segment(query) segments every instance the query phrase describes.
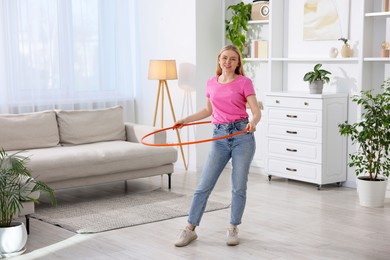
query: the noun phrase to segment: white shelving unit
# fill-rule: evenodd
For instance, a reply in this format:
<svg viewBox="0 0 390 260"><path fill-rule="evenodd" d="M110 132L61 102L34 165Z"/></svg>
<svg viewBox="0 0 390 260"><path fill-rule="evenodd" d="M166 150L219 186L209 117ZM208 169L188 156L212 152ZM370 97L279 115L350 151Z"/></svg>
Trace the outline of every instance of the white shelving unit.
<svg viewBox="0 0 390 260"><path fill-rule="evenodd" d="M380 57L381 44L384 41L390 42L390 12L383 12L382 7L382 0L364 0L361 2L362 16L362 32L361 36L362 48L362 54L359 58L362 60L361 73L362 76L361 81L361 85L363 90L374 88L378 88L386 78L390 77L390 58Z"/></svg>
<svg viewBox="0 0 390 260"><path fill-rule="evenodd" d="M340 50L342 41L303 41L301 37L303 20L303 5L304 1L269 0L270 12L269 21L249 21L250 35L260 35L262 39L269 41L268 58L258 59L246 57L245 72L253 80L259 100L265 103L266 93L295 92L309 92L306 82L302 80L304 73L312 69L316 63L322 63L324 68L332 72L331 82L324 86L324 93L346 93L350 95L358 94L362 90L373 89L378 90L385 79L390 77L390 58L380 57L380 46L383 41L390 42L390 12L382 12L382 0L354 0L349 3L349 30L348 35L341 35L348 38L353 50L353 57L347 58L338 57L334 58L329 58L329 51L332 46ZM359 107L349 101L348 108L348 121L354 121L359 120L361 112ZM254 160L256 167L266 167L265 158L267 151L263 150L256 155ZM267 143L265 128L261 129L256 135L259 148ZM355 183L355 175L352 169L348 168L346 186L354 187ZM228 6L240 2L239 0L223 0L224 15ZM268 116L263 114L261 125L267 126ZM346 155L354 151L355 147L348 143ZM253 1L243 0L246 4ZM223 35L224 43L226 43L225 35Z"/></svg>
<svg viewBox="0 0 390 260"><path fill-rule="evenodd" d="M324 62L335 63L352 63L356 62L356 63L360 60L357 58L319 58L301 57L299 58L271 58L272 61L276 61L293 62L301 62L303 63L312 62L321 63L319 62L326 63Z"/></svg>
<svg viewBox="0 0 390 260"><path fill-rule="evenodd" d="M298 55L289 50L289 45L291 45L291 32L291 21L294 20L298 13L291 14L289 10L297 5L291 1L285 0L269 0L270 10L269 20L249 21L249 31L248 35L250 40L254 37L269 41L269 54L268 58L259 59L255 58L246 58L246 69L248 76L252 77L256 86L260 93L260 97L263 98L262 93L273 91L290 91L292 86L285 80L287 75L291 77L295 77L300 79L302 75L297 73L295 76L289 74L295 74L295 70L290 73L289 66L294 63L308 68L317 63L323 63L331 66L334 65L338 67L346 65L351 65L356 75L355 90L362 89L366 89L379 86L384 79L390 76L389 66L390 58L384 58L379 56L381 43L384 41L390 42L390 12L383 12L382 7L382 0L355 0L349 5L354 7L349 12L359 11L361 17L350 23L349 28L350 34L350 38L354 43L354 56L350 58L329 58L327 50L319 49L318 55ZM223 0L224 19L226 19L226 10L228 6L240 2L240 0ZM341 48L341 41L335 41L333 47ZM318 47L318 42L312 41L313 48ZM245 4L253 1L244 0ZM223 35L224 43L226 43L225 35ZM303 0L298 3L303 5ZM343 92L349 92L349 88ZM351 72L349 67L347 72ZM261 82L261 84L256 84L256 82ZM294 16L292 19L288 16Z"/></svg>
<svg viewBox="0 0 390 260"><path fill-rule="evenodd" d="M361 41L363 45L363 50L361 58L362 62L361 71L362 78L361 79L361 85L363 90L367 90L373 88L377 90L384 80L390 77L390 58L384 58L379 56L381 43L384 41L390 42L390 12L383 12L382 7L382 0L365 0L361 2L362 16L362 30ZM387 190L390 191L390 185L389 183Z"/></svg>

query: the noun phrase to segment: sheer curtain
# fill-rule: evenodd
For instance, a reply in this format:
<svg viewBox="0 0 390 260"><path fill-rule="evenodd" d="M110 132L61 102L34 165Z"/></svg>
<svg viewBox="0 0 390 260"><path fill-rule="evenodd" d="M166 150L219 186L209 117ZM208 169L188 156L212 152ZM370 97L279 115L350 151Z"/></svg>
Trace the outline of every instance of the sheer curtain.
<svg viewBox="0 0 390 260"><path fill-rule="evenodd" d="M31 112L52 109L92 109L120 105L124 107L125 115L125 120L134 121L134 97L136 82L135 62L136 58L134 34L135 23L134 0L0 0L0 113L18 113Z"/></svg>

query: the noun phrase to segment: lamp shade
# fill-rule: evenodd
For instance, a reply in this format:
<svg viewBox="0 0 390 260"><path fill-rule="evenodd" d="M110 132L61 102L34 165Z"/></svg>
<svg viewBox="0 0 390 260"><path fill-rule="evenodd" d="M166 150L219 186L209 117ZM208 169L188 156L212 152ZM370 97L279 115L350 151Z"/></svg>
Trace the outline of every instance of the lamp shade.
<svg viewBox="0 0 390 260"><path fill-rule="evenodd" d="M148 79L155 80L170 80L177 79L176 61L174 60L150 60L149 67Z"/></svg>

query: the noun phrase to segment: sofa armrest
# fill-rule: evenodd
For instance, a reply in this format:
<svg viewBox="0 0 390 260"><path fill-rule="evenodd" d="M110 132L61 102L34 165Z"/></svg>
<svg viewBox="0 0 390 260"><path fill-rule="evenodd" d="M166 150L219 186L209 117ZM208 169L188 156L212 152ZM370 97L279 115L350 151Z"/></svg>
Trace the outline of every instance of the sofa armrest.
<svg viewBox="0 0 390 260"><path fill-rule="evenodd" d="M158 128L146 125L142 125L128 122L125 122L126 136L127 141L132 142L140 143L142 137L154 131L158 130ZM166 134L164 131L148 137L147 140L148 143L166 143Z"/></svg>
<svg viewBox="0 0 390 260"><path fill-rule="evenodd" d="M34 214L35 212L35 203L32 201L24 201L26 202L22 202L22 206L17 214L16 218L17 217L19 217L27 215Z"/></svg>

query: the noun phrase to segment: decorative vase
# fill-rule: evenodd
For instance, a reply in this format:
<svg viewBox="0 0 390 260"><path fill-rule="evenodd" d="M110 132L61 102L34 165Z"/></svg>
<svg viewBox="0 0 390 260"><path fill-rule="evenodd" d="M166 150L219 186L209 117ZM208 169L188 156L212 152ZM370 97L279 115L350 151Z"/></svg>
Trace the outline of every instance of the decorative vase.
<svg viewBox="0 0 390 260"><path fill-rule="evenodd" d="M390 43L385 41L383 43L382 41L381 48L381 57L385 57L385 58L390 56Z"/></svg>
<svg viewBox="0 0 390 260"><path fill-rule="evenodd" d="M0 227L0 251L1 257L7 257L14 256L22 254L25 250L25 246L27 241L27 233L26 228L23 222L12 222L11 227Z"/></svg>
<svg viewBox="0 0 390 260"><path fill-rule="evenodd" d="M324 81L320 80L317 80L309 84L310 95L311 94L322 94L323 91L323 87Z"/></svg>
<svg viewBox="0 0 390 260"><path fill-rule="evenodd" d="M329 53L329 57L332 58L336 58L338 54L338 49L334 47L332 47L331 49L330 47Z"/></svg>
<svg viewBox="0 0 390 260"><path fill-rule="evenodd" d="M358 177L357 180L357 189L359 197L359 201L361 206L370 207L383 207L386 193L387 183L388 180L384 178L376 181L371 181L365 177Z"/></svg>
<svg viewBox="0 0 390 260"><path fill-rule="evenodd" d="M349 44L344 44L341 49L341 56L345 58L351 57L352 55L352 50Z"/></svg>

